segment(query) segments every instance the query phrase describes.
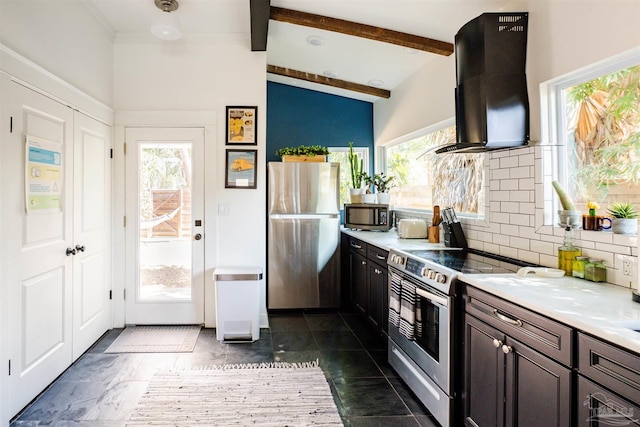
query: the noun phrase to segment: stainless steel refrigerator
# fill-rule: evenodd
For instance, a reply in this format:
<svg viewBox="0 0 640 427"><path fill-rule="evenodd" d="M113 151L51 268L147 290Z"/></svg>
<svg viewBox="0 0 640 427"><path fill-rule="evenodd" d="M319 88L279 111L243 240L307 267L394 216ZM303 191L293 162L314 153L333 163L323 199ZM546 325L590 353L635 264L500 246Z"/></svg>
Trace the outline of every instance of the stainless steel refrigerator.
<svg viewBox="0 0 640 427"><path fill-rule="evenodd" d="M339 163L269 162L268 167L268 237L267 305L269 309L314 308L340 307L340 259L339 252L340 230L339 207Z"/></svg>

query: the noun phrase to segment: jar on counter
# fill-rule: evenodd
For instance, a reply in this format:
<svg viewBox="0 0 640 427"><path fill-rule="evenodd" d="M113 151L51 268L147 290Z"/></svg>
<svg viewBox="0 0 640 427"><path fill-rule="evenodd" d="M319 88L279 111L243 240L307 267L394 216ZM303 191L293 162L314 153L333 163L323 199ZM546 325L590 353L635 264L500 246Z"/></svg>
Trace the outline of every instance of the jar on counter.
<svg viewBox="0 0 640 427"><path fill-rule="evenodd" d="M585 278L585 265L588 261L588 257L584 256L577 256L573 262L572 269L572 276L575 277L581 278Z"/></svg>
<svg viewBox="0 0 640 427"><path fill-rule="evenodd" d="M584 267L584 278L591 281L598 282L606 282L606 266L602 260L594 259L589 259L586 263Z"/></svg>

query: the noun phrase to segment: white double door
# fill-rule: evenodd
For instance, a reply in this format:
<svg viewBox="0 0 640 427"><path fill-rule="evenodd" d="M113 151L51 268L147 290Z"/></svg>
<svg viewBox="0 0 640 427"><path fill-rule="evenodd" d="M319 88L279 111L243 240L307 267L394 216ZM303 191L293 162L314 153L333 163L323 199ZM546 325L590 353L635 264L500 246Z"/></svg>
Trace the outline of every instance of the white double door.
<svg viewBox="0 0 640 427"><path fill-rule="evenodd" d="M110 159L111 135L109 127L60 103L8 79L2 78L2 120L10 121L11 125L3 128L1 153L2 223L2 289L3 305L1 334L9 344L2 352L9 361L9 368L3 367L2 379L8 401L2 402L4 412L13 416L59 375L112 325L112 313L110 296L111 278L111 167Z"/></svg>
<svg viewBox="0 0 640 427"><path fill-rule="evenodd" d="M158 128L126 127L125 131L126 151L126 277L125 324L200 324L204 323L204 140L204 128Z"/></svg>

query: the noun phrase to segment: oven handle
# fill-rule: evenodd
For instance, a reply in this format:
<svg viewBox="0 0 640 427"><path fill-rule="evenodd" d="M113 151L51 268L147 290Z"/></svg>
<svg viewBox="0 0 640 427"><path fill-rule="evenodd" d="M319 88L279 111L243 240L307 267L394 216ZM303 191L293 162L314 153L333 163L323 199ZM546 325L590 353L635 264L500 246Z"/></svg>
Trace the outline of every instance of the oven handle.
<svg viewBox="0 0 640 427"><path fill-rule="evenodd" d="M496 309L494 309L493 312L494 315L501 320L507 323L518 326L518 327L522 327L523 325L522 321L518 319L513 319L502 314Z"/></svg>
<svg viewBox="0 0 640 427"><path fill-rule="evenodd" d="M435 302L446 308L448 307L448 303L447 299L442 297L426 291L420 288L416 288L416 293L420 296L427 299L432 300L430 301Z"/></svg>

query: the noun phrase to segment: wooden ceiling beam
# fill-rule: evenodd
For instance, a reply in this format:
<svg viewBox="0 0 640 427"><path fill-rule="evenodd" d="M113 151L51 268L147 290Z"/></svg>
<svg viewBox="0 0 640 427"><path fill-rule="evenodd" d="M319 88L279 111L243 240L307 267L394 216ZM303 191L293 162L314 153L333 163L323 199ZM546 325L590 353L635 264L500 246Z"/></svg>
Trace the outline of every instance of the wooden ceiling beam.
<svg viewBox="0 0 640 427"><path fill-rule="evenodd" d="M267 73L279 75L296 79L329 86L383 98L390 98L391 94L389 90L374 87L324 76L272 65L267 65Z"/></svg>
<svg viewBox="0 0 640 427"><path fill-rule="evenodd" d="M316 28L369 39L403 46L409 48L433 53L448 56L453 53L454 45L450 43L396 31L373 26L320 15L271 6L270 11L270 19L281 22Z"/></svg>
<svg viewBox="0 0 640 427"><path fill-rule="evenodd" d="M250 0L250 14L251 36L251 51L266 51L267 46L268 24L270 17L270 0Z"/></svg>

